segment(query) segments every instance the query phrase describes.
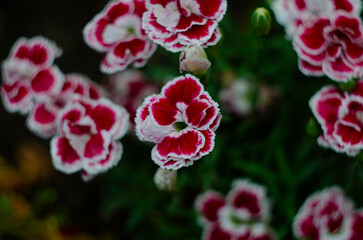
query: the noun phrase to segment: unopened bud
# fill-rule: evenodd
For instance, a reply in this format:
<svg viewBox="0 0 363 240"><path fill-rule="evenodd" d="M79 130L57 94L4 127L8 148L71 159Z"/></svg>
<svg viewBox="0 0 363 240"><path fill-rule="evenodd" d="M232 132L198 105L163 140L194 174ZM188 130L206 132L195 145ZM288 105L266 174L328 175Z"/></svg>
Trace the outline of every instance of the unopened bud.
<svg viewBox="0 0 363 240"><path fill-rule="evenodd" d="M345 82L342 82L338 84L340 90L345 92L349 92L353 91L356 86L356 82L355 79L351 79Z"/></svg>
<svg viewBox="0 0 363 240"><path fill-rule="evenodd" d="M184 71L189 72L195 75L202 75L206 73L207 69L211 66L211 62L209 61L205 52L203 48L199 45L191 45L187 47L181 52L180 59L180 72Z"/></svg>
<svg viewBox="0 0 363 240"><path fill-rule="evenodd" d="M159 167L154 176L154 182L158 189L165 191L170 191L174 189L176 184L177 175L177 171L175 170L169 170L160 168Z"/></svg>
<svg viewBox="0 0 363 240"><path fill-rule="evenodd" d="M256 31L258 35L266 35L269 33L271 24L271 16L268 10L262 7L260 7L255 10L252 15L252 24Z"/></svg>

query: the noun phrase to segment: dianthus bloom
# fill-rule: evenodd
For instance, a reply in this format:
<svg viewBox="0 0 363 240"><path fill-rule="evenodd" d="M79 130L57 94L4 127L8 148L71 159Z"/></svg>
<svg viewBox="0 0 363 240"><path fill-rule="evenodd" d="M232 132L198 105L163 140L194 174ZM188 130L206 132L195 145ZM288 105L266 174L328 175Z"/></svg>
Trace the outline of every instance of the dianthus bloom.
<svg viewBox="0 0 363 240"><path fill-rule="evenodd" d="M315 193L307 199L295 217L293 230L296 237L300 239L322 240L335 239L350 240L363 239L362 227L358 225L363 222L361 213L354 211L354 205L352 201L344 195L344 193L339 187L331 187Z"/></svg>
<svg viewBox="0 0 363 240"><path fill-rule="evenodd" d="M150 95L156 93L161 90L155 84L149 83L146 81L145 77L141 71L133 70L127 70L123 72L110 75L107 78L106 85L105 87L109 94L109 98L115 103L119 105L124 107L129 112L130 116L130 121L134 124L137 109L142 103L145 98Z"/></svg>
<svg viewBox="0 0 363 240"><path fill-rule="evenodd" d="M195 204L196 209L200 216L200 223L205 227L202 240L215 240L219 239L232 240L236 239L241 240L272 240L276 239L273 231L268 224L270 216L270 204L266 194L265 188L259 185L246 180L239 179L234 181L231 190L226 197L212 190L210 190L203 194L197 197Z"/></svg>
<svg viewBox="0 0 363 240"><path fill-rule="evenodd" d="M162 89L161 94L156 95L152 95L145 99L143 104L138 109L136 117L136 132L140 140L153 142L157 144L152 151L152 160L162 168L171 169L175 170L185 166L191 165L196 161L213 150L214 146L215 131L219 124L221 116L217 103L213 101L197 78L188 74L185 76L181 76L167 83Z"/></svg>
<svg viewBox="0 0 363 240"><path fill-rule="evenodd" d="M58 130L58 120L59 114L62 109L66 104L72 100L73 96L77 96L76 95L95 100L100 98L103 94L102 90L99 86L94 83L87 77L81 74L75 74L69 74L65 76L65 81L61 90L59 93L50 95L46 98L41 100L35 104L27 119L28 127L34 132L38 135L42 137L49 137L56 134Z"/></svg>
<svg viewBox="0 0 363 240"><path fill-rule="evenodd" d="M182 51L186 45L197 44L207 46L215 45L220 40L220 34L218 30L218 24L222 19L226 11L227 5L227 0L146 0L147 12L144 13L143 20L143 27L150 38L151 39L165 48L170 51L175 52Z"/></svg>
<svg viewBox="0 0 363 240"><path fill-rule="evenodd" d="M8 111L13 112L19 112L26 115L32 108L36 100L43 99L52 94L56 94L62 86L64 78L62 74L57 67L53 66L53 62L55 58L61 55L61 50L52 42L41 36L38 36L30 39L20 38L14 45L9 56L2 65L3 84L2 87L2 96L3 102Z"/></svg>
<svg viewBox="0 0 363 240"><path fill-rule="evenodd" d="M60 124L60 129L59 134L53 137L51 141L51 152L53 163L56 169L65 173L70 174L82 170L84 179L86 180L95 175L104 172L118 163L121 157L122 151L122 146L119 140L127 131L129 122L129 116L125 109L116 105L107 99L101 98L97 100L75 97L71 103L67 104L60 114L59 120Z"/></svg>
<svg viewBox="0 0 363 240"><path fill-rule="evenodd" d="M359 16L361 9L361 0L275 0L272 4L272 8L275 14L276 19L280 24L284 26L288 37L292 37L296 33L299 26L303 25L306 21L317 16L322 17L328 17L332 14L337 11L343 11Z"/></svg>
<svg viewBox="0 0 363 240"><path fill-rule="evenodd" d="M146 9L144 0L119 0L110 2L103 11L94 17L85 27L83 32L86 43L95 50L102 52L107 52L101 63L101 71L108 73L112 73L124 70L128 65L133 64L134 67L143 67L156 49L156 45L150 40L148 38L145 32L142 28L142 16Z"/></svg>
<svg viewBox="0 0 363 240"><path fill-rule="evenodd" d="M357 82L356 88L350 93L341 93L335 86L328 86L323 88L312 97L310 101L310 107L314 115L322 127L323 133L318 139L318 142L321 146L331 148L336 151L345 153L351 156L353 156L359 153L363 147L363 79Z"/></svg>
<svg viewBox="0 0 363 240"><path fill-rule="evenodd" d="M345 82L354 77L360 77L363 73L363 30L360 18L343 12L337 12L330 17L325 17L316 18L304 26L300 28L293 41L295 50L297 51L299 58L299 68L304 74L314 76L321 76L325 75L333 80Z"/></svg>

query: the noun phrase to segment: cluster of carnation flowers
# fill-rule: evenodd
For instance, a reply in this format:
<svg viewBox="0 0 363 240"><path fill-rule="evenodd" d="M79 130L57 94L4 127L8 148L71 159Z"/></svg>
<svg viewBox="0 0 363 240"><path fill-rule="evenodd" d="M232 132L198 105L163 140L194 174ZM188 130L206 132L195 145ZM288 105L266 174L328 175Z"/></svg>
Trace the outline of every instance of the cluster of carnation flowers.
<svg viewBox="0 0 363 240"><path fill-rule="evenodd" d="M343 92L334 86L325 86L312 97L310 101L310 106L315 117L321 125L324 133L318 138L318 142L321 146L335 150L337 152L345 153L350 156L355 156L360 152L363 146L363 80L358 80L353 91L349 92Z"/></svg>
<svg viewBox="0 0 363 240"><path fill-rule="evenodd" d="M182 51L180 62L180 70L190 72L197 75L208 69L211 63L207 59L203 47L214 45L220 40L218 25L226 12L227 0L206 1L198 0L169 0L165 1L155 0L142 0L132 1L126 0L124 1L111 1L84 29L84 35L86 43L97 51L107 52L101 64L101 71L111 73L123 70L129 65L140 67L144 65L151 56L158 44L170 51L175 52ZM152 151L152 160L162 168L175 170L184 166L188 166L210 152L214 146L215 131L218 126L221 117L217 103L213 101L197 78L191 75L178 77L168 82L162 89L160 94L154 94L147 97L137 111L135 121L136 133L140 140L153 142L157 144ZM149 88L151 93L156 89ZM131 116L136 113L132 109Z"/></svg>
<svg viewBox="0 0 363 240"><path fill-rule="evenodd" d="M101 71L108 73L113 73L124 70L129 64L138 67L144 66L155 50L157 43L171 52L183 51L180 60L180 70L190 72L196 75L201 74L212 65L207 59L203 47L214 45L220 40L218 25L226 12L227 0L219 0L208 1L200 0L122 0L109 2L102 12L95 16L86 26L83 32L86 43L95 50L107 53L101 62ZM182 167L191 165L197 160L211 152L214 146L215 131L219 124L221 117L217 103L213 101L200 82L198 78L192 75L184 75L170 81L162 88L161 93L148 96L137 110L135 121L136 133L140 140L156 143L152 151L152 160L162 168L176 170ZM120 86L116 85L111 83L111 86ZM151 93L155 90L150 88ZM118 72L118 77L122 75ZM134 110L131 115L135 114Z"/></svg>
<svg viewBox="0 0 363 240"><path fill-rule="evenodd" d="M294 219L293 230L294 234L297 239L322 240L328 239L355 240L363 239L363 211L358 209L354 209L354 203L350 199L346 197L343 191L338 187L333 186L315 193L307 199L301 207Z"/></svg>
<svg viewBox="0 0 363 240"><path fill-rule="evenodd" d="M309 76L327 76L335 81L345 82L354 77L360 77L363 73L363 39L362 22L359 15L361 11L361 0L303 0L299 1L291 0L275 0L272 5L277 21L285 27L288 37L292 39L294 47L299 57L299 67L302 72Z"/></svg>
<svg viewBox="0 0 363 240"><path fill-rule="evenodd" d="M125 134L128 127L129 115L125 109L105 99L103 90L85 76L77 73L63 74L53 63L55 58L61 55L61 51L57 45L46 38L38 36L30 39L22 38L16 42L8 57L2 64L3 81L2 90L2 97L4 105L9 112L18 112L27 116L27 122L29 129L39 136L45 138L51 138L51 154L55 168L65 173L73 173L81 170L84 181L93 176L103 172L117 164L121 157L122 147L118 140Z"/></svg>
<svg viewBox="0 0 363 240"><path fill-rule="evenodd" d="M198 196L195 203L195 207L199 215L199 221L204 227L203 240L272 240L277 239L274 232L269 224L270 218L270 201L267 196L266 189L262 186L245 179L236 179L232 184L232 188L226 197L214 190L210 190Z"/></svg>
<svg viewBox="0 0 363 240"><path fill-rule="evenodd" d="M125 70L130 66L137 68L144 66L155 51L157 43L171 52L182 52L180 62L180 70L190 72L196 75L204 73L211 65L203 48L216 44L221 36L217 26L226 12L227 0L118 0L112 1L83 28L84 41L92 48L105 54L100 67L101 71L108 74L106 86L109 91L109 99L100 87L81 74L63 74L52 62L61 55L61 50L52 42L42 37L35 37L31 39L22 38L16 42L9 56L2 65L3 74L2 97L5 107L11 112L18 112L28 115L27 122L30 129L40 137L51 138L51 152L53 163L56 169L68 174L81 171L84 180L90 179L116 165L121 160L122 146L119 140L127 132L130 114L138 136L141 140L153 142L157 144L152 151L152 160L162 168L175 170L190 165L213 150L215 133L221 118L218 105L209 95L198 78L192 75L180 76L169 82L163 87L160 94L155 94L159 89L153 85L145 83L139 72Z"/></svg>
<svg viewBox="0 0 363 240"><path fill-rule="evenodd" d="M299 1L287 0L275 0L272 5L277 21L285 27L288 37L292 39L294 48L299 56L299 69L307 76L326 76L336 82L357 85L351 92L343 92L332 86L325 87L315 94L310 101L310 106L315 116L322 127L323 133L318 139L318 144L324 147L353 156L357 155L362 150L362 133L363 119L361 115L362 99L363 90L361 81L355 81L363 76L363 25L360 17L361 9L361 0L303 0Z"/></svg>
<svg viewBox="0 0 363 240"><path fill-rule="evenodd" d="M115 1L110 1L103 11L94 17L86 26L83 32L86 43L95 50L106 53L101 64L101 71L108 73L113 73L124 70L129 65L136 67L141 67L145 65L156 49L156 44L160 45L169 51L176 52L182 51L186 47L195 44L205 47L215 45L219 40L221 35L218 29L218 24L222 19L226 11L227 4L227 0L215 0L211 1L199 0L119 0Z"/></svg>

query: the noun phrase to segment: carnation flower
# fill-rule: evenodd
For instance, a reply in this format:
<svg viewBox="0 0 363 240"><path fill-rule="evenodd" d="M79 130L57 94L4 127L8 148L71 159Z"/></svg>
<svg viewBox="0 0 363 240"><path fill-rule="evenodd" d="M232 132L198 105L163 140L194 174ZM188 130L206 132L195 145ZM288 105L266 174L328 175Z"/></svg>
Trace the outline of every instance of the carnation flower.
<svg viewBox="0 0 363 240"><path fill-rule="evenodd" d="M348 154L349 156L353 156L359 153L363 146L363 137L362 132L363 122L362 118L363 108L363 79L357 82L355 90L350 93L342 93L336 88L332 86L328 86L323 88L312 97L310 101L310 107L315 117L316 117L322 128L323 132L322 136L319 137L318 142L321 146L331 148L337 152L342 152Z"/></svg>
<svg viewBox="0 0 363 240"><path fill-rule="evenodd" d="M215 45L220 40L220 34L218 30L218 24L222 19L226 11L227 5L227 0L211 0L207 1L203 0L146 0L147 11L143 14L143 27L151 40L159 44L168 50L174 52L182 51L184 47L193 44L197 44L205 46Z"/></svg>
<svg viewBox="0 0 363 240"><path fill-rule="evenodd" d="M85 98L75 97L71 103L67 104L60 114L59 121L60 133L51 139L51 154L54 166L59 171L69 174L79 171L83 171L82 175L85 180L97 174L104 172L117 164L120 160L122 152L122 145L118 140L126 133L129 121L129 116L125 109L116 105L107 99L101 98L97 100L93 100Z"/></svg>
<svg viewBox="0 0 363 240"><path fill-rule="evenodd" d="M38 36L30 39L20 38L14 45L9 56L2 65L3 84L2 87L2 96L3 102L7 110L11 112L19 112L26 115L32 108L35 100L43 99L52 94L56 94L60 89L63 83L63 76L59 69L52 65L55 58L61 55L61 50L52 42L41 36Z"/></svg>
<svg viewBox="0 0 363 240"><path fill-rule="evenodd" d="M314 194L306 200L295 217L294 224L294 233L297 238L318 240L322 239L326 240L331 239L351 239L352 233L353 210L354 206L352 201L346 197L341 189L337 187L330 187Z"/></svg>
<svg viewBox="0 0 363 240"><path fill-rule="evenodd" d="M130 115L130 120L134 126L135 120L137 108L141 105L144 99L148 96L158 92L160 89L155 84L149 83L146 81L145 77L141 71L133 70L127 70L120 73L113 74L108 76L106 82L105 87L109 94L110 99L115 103L126 108Z"/></svg>
<svg viewBox="0 0 363 240"><path fill-rule="evenodd" d="M115 1L110 1L103 11L94 17L85 27L83 32L86 43L92 48L100 52L107 52L101 63L101 71L107 73L113 73L124 70L130 64L137 68L144 66L156 49L156 45L150 40L148 38L145 32L142 28L142 16L146 9L144 0L119 0Z"/></svg>
<svg viewBox="0 0 363 240"><path fill-rule="evenodd" d="M56 134L58 130L58 120L59 114L61 110L66 104L72 100L73 96L81 96L95 100L100 98L103 94L102 90L99 86L94 83L87 77L81 74L74 73L66 75L64 84L60 92L56 94L51 95L41 101L37 102L34 106L27 119L27 123L29 128L35 133L40 136L46 138Z"/></svg>
<svg viewBox="0 0 363 240"><path fill-rule="evenodd" d="M344 82L354 77L360 77L363 73L363 44L362 25L361 21L358 17L342 12L337 12L328 17L318 17L313 19L308 23L301 27L294 38L294 47L298 54L299 58L299 67L302 72L309 76L321 76L325 75L334 80Z"/></svg>
<svg viewBox="0 0 363 240"><path fill-rule="evenodd" d="M233 182L232 187L226 198L222 195L212 190L210 190L198 196L195 202L195 207L200 216L199 221L204 227L203 240L219 240L223 239L230 240L272 240L276 239L274 231L269 227L270 204L266 194L265 188L259 185L244 179L238 179Z"/></svg>
<svg viewBox="0 0 363 240"><path fill-rule="evenodd" d="M299 26L304 24L306 21L317 16L326 18L333 14L337 11L343 11L359 16L361 9L361 0L275 0L272 4L272 8L275 14L276 19L280 24L284 26L288 37L291 38L297 31Z"/></svg>
<svg viewBox="0 0 363 240"><path fill-rule="evenodd" d="M162 168L171 169L175 170L185 166L191 165L196 161L213 150L214 146L215 131L219 124L221 116L219 111L218 104L212 100L208 93L204 90L203 86L196 77L188 74L185 76L181 76L167 83L162 89L161 93L157 95L152 95L145 99L144 102L138 109L136 117L136 133L140 140L153 142L157 144L152 151L152 160Z"/></svg>

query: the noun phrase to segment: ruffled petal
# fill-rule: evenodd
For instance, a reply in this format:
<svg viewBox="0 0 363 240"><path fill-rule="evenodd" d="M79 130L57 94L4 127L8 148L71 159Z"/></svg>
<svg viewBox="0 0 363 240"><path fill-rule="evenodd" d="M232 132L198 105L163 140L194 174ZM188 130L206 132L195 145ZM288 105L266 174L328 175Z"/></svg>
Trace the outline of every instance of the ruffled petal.
<svg viewBox="0 0 363 240"><path fill-rule="evenodd" d="M165 137L161 142L157 144L157 154L162 158L172 157L183 158L188 159L196 155L200 149L204 146L205 142L204 135L197 131L193 130L188 130L182 131L180 133Z"/></svg>
<svg viewBox="0 0 363 240"><path fill-rule="evenodd" d="M82 159L72 147L68 139L64 137L55 136L51 141L51 153L54 167L58 170L67 174L70 174L80 170L82 167Z"/></svg>

